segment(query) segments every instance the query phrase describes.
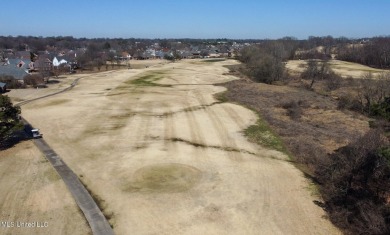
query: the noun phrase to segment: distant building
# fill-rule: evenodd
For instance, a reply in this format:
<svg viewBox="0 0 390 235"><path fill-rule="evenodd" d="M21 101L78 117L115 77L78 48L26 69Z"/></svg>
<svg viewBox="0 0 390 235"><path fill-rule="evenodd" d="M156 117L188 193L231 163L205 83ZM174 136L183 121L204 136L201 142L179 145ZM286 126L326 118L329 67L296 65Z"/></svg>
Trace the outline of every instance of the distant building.
<svg viewBox="0 0 390 235"><path fill-rule="evenodd" d="M6 84L7 83L0 82L0 93L5 93L7 89Z"/></svg>
<svg viewBox="0 0 390 235"><path fill-rule="evenodd" d="M42 73L49 72L53 69L52 68L53 64L51 60L47 58L40 58L35 61L34 62L33 67L33 71Z"/></svg>
<svg viewBox="0 0 390 235"><path fill-rule="evenodd" d="M52 60L52 65L57 67L61 65L62 64L67 64L68 62L67 60L63 59L58 60L57 57L54 57L53 62Z"/></svg>
<svg viewBox="0 0 390 235"><path fill-rule="evenodd" d="M28 74L30 69L29 67L31 63L31 61L30 60L20 59L8 59L8 61L9 62L0 64L0 75L7 75L12 76L16 79L19 80L23 80L24 76Z"/></svg>

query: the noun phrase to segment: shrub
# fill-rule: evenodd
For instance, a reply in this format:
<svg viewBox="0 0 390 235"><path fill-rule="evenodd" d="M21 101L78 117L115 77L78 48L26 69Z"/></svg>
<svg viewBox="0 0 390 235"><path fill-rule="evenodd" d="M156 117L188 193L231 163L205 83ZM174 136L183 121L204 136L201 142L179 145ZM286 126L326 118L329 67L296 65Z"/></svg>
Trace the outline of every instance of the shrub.
<svg viewBox="0 0 390 235"><path fill-rule="evenodd" d="M362 107L361 102L354 97L347 95L343 95L345 96L341 96L338 100L338 109L346 109L354 111L359 111L360 113L363 109L363 105Z"/></svg>
<svg viewBox="0 0 390 235"><path fill-rule="evenodd" d="M324 159L316 165L315 175L320 185L320 190L325 202L325 208L329 212L331 220L341 228L347 229L347 233L354 234L390 234L390 208L387 204L387 199L390 192L390 165L387 157L389 146L382 134L376 130L372 130L364 136L353 143L336 151L335 153Z"/></svg>
<svg viewBox="0 0 390 235"><path fill-rule="evenodd" d="M332 71L331 71L325 79L326 88L330 91L338 89L341 85L342 84L342 80L341 76L338 75Z"/></svg>
<svg viewBox="0 0 390 235"><path fill-rule="evenodd" d="M298 101L298 102L294 100L283 104L282 107L287 110L287 114L291 119L296 120L300 118L301 118L303 111L300 105L302 102L303 101Z"/></svg>
<svg viewBox="0 0 390 235"><path fill-rule="evenodd" d="M383 102L375 104L372 105L371 108L372 115L375 116L386 119L386 120L390 121L390 97L386 97Z"/></svg>
<svg viewBox="0 0 390 235"><path fill-rule="evenodd" d="M24 77L24 81L25 85L29 85L35 87L37 87L37 85L42 84L44 83L44 79L42 75L38 74L29 74L31 75L27 75Z"/></svg>

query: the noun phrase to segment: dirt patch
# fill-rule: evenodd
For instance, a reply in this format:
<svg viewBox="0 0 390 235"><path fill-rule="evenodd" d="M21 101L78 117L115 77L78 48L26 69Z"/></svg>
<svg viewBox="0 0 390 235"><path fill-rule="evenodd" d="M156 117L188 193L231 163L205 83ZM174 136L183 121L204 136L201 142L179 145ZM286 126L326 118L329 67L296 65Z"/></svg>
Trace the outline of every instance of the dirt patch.
<svg viewBox="0 0 390 235"><path fill-rule="evenodd" d="M130 183L125 186L125 190L129 192L157 193L161 193L182 192L188 190L196 185L199 181L201 177L201 171L193 167L187 165L171 163L172 164L164 164L150 165L142 168L136 171L133 176Z"/></svg>
<svg viewBox="0 0 390 235"><path fill-rule="evenodd" d="M44 172L44 176L50 181L53 182L61 180L61 177L58 175L59 174L52 169L49 169Z"/></svg>

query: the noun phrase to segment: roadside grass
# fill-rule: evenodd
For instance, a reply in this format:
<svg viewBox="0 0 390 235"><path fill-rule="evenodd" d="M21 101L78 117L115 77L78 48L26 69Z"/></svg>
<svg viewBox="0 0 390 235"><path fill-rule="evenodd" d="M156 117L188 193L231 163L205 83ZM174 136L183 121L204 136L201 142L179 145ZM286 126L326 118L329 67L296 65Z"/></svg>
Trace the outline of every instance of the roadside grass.
<svg viewBox="0 0 390 235"><path fill-rule="evenodd" d="M115 216L113 212L107 210L107 205L106 201L92 191L84 181L84 177L83 175L79 175L79 179L80 181L91 196L92 198L95 202L98 207L102 212L104 216L107 220L111 227L112 228L114 228L115 224Z"/></svg>

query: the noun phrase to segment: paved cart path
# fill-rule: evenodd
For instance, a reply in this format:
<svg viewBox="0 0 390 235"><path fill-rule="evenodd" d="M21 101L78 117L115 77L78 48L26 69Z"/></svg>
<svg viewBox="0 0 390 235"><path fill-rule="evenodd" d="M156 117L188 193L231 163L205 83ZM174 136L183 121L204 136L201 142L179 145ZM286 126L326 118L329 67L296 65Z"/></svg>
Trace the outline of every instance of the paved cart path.
<svg viewBox="0 0 390 235"><path fill-rule="evenodd" d="M114 233L110 225L97 205L90 194L86 189L77 176L65 163L58 155L46 142L43 138L38 139L34 139L34 143L45 156L55 169L61 177L74 198L77 204L84 214L91 228L94 235L110 235ZM40 97L18 103L17 106L21 106L30 102L53 96L59 94L63 93L72 89L83 76L74 80L70 86L60 91ZM23 118L22 119L25 125L31 125Z"/></svg>
<svg viewBox="0 0 390 235"><path fill-rule="evenodd" d="M65 163L58 155L46 142L43 138L38 139L34 139L34 143L52 165L61 177L69 190L73 196L77 204L80 208L84 214L91 228L94 235L110 235L114 233L111 227L101 211L89 193L82 184L77 176ZM28 124L25 120L23 121Z"/></svg>

